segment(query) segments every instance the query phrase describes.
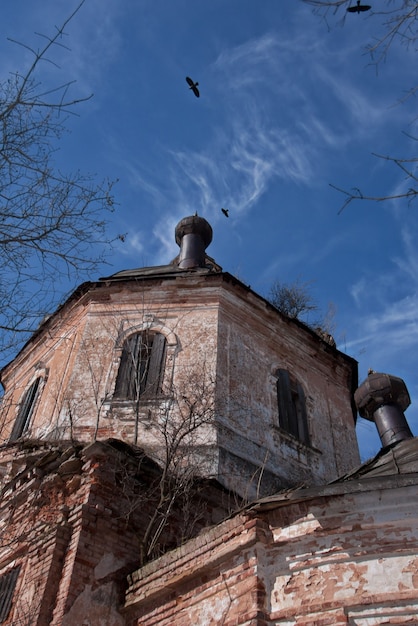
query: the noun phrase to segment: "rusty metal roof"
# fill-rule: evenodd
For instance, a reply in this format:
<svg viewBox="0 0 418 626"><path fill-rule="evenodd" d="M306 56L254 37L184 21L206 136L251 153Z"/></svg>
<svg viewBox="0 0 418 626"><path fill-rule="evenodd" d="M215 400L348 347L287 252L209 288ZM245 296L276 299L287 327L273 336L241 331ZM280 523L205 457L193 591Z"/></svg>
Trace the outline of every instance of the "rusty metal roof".
<svg viewBox="0 0 418 626"><path fill-rule="evenodd" d="M321 486L305 487L299 487L283 491L261 499L246 506L244 510L256 512L268 511L291 504L326 497L340 496L348 493L361 492L366 492L377 489L395 489L405 485L418 484L418 437L402 441L388 449L382 449L375 457L364 463L350 473L343 476L329 484Z"/></svg>
<svg viewBox="0 0 418 626"><path fill-rule="evenodd" d="M210 256L206 255L205 258L205 264L203 267L187 268L180 268L177 263L178 257L175 258L171 263L166 265L145 267L123 270L109 276L100 278L99 281L113 281L134 280L142 278L146 278L163 276L166 277L171 275L188 274L192 273L197 274L218 273L222 272L222 267L217 264Z"/></svg>
<svg viewBox="0 0 418 626"><path fill-rule="evenodd" d="M397 474L403 474L418 473L418 436L410 439L404 440L389 448L383 449L374 457L364 463L357 469L341 478L336 482L351 480L359 478L367 478L389 476Z"/></svg>

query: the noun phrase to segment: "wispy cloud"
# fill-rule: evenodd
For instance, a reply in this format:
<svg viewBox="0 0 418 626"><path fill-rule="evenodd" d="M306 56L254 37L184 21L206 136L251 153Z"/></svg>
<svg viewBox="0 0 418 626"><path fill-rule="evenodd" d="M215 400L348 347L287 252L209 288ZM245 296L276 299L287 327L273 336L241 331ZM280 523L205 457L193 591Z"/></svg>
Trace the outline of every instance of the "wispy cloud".
<svg viewBox="0 0 418 626"><path fill-rule="evenodd" d="M346 125L351 123L351 126L357 135L361 132L370 132L371 127L382 124L391 117L393 117L393 113L389 109L389 100L383 103L379 95L374 96L370 91L365 91L364 86L356 86L352 80L344 77L333 68L320 64L316 64L315 72L316 76L321 82L324 90L327 94L327 97L334 99L338 108L341 117Z"/></svg>
<svg viewBox="0 0 418 626"><path fill-rule="evenodd" d="M129 255L138 256L138 254L142 254L146 249L146 244L144 241L144 237L143 232L131 229L130 230L129 234L122 244L118 246L118 250L123 256Z"/></svg>
<svg viewBox="0 0 418 626"><path fill-rule="evenodd" d="M313 180L317 158L317 145L319 136L324 136L324 127L318 119L303 124L289 116L289 97L302 97L297 86L292 87L288 75L285 80L288 84L287 90L280 80L286 76L285 63L280 57L280 50L290 54L290 44L280 43L275 35L269 34L223 51L212 65L212 86L216 93L214 97L220 121L209 142L199 151L187 149L171 151L173 161L171 179L179 205L200 210L209 215L218 208L220 203L226 203L237 213L247 212L258 202L273 180L281 179L287 183L306 184ZM286 101L277 101L277 91L286 90ZM329 137L328 141L332 143L334 138Z"/></svg>
<svg viewBox="0 0 418 626"><path fill-rule="evenodd" d="M153 231L153 235L160 244L160 249L156 257L156 264L167 264L168 260L173 259L178 254L179 249L174 240L173 235L176 226L178 222L184 215L184 213L179 216L166 214L159 219Z"/></svg>
<svg viewBox="0 0 418 626"><path fill-rule="evenodd" d="M120 31L117 27L117 23L123 12L122 6L115 0L88 0L81 8L79 12L68 26L68 45L71 51L67 63L66 72L70 72L80 89L94 91L99 83L103 93L103 85L110 63L115 60L122 44ZM64 16L68 14L68 9L63 11Z"/></svg>
<svg viewBox="0 0 418 626"><path fill-rule="evenodd" d="M404 299L388 305L384 310L370 314L366 317L360 318L359 322L361 323L362 335L346 344L348 349L361 344L372 343L376 346L382 346L377 350L387 355L389 351L398 351L402 350L407 346L409 350L416 344L418 344L418 294L414 294Z"/></svg>
<svg viewBox="0 0 418 626"><path fill-rule="evenodd" d="M402 250L383 266L380 275L366 273L349 288L359 312L357 316L353 316L350 333L350 338L346 345L347 351L356 353L360 350L367 355L372 367L381 368L405 367L405 363L414 360L418 346L418 254L414 245L414 226L411 222L401 229Z"/></svg>
<svg viewBox="0 0 418 626"><path fill-rule="evenodd" d="M404 256L395 256L394 261L401 271L408 276L410 282L414 287L418 287L418 254L416 246L416 233L409 227L405 225L401 230L401 235L404 251Z"/></svg>
<svg viewBox="0 0 418 626"><path fill-rule="evenodd" d="M116 0L88 0L80 8L66 26L64 32L50 49L42 62L38 65L36 77L46 88L53 88L65 83L74 81L78 84L71 89L81 95L89 96L104 76L106 67L115 56L121 45L120 30L114 26L123 11ZM46 2L32 7L30 3L26 5L23 20L19 18L5 35L23 45L11 43L5 39L1 43L1 50L0 72L3 77L14 70L24 74L34 59L34 55L29 48L36 52L42 49L81 3L76 0L70 3L58 0L54 3Z"/></svg>
<svg viewBox="0 0 418 626"><path fill-rule="evenodd" d="M250 117L243 116L226 124L222 136L218 135L203 152L180 151L172 152L173 159L172 182L178 196L177 202L183 207L191 206L209 214L218 209L221 203L226 203L237 213L246 212L258 201L274 178L297 182L306 182L312 177L312 169L309 157L310 149L297 137L292 137L286 129L274 128L270 127L259 119L254 111Z"/></svg>
<svg viewBox="0 0 418 626"><path fill-rule="evenodd" d="M177 148L167 148L163 169L146 167L142 173L140 164L128 168L132 181L148 195L163 214L180 217L197 211L209 218L218 219L220 206L228 205L234 215L248 215L274 182L281 181L285 184L315 185L319 177L324 178L331 151L338 156L354 138L362 136L370 126L370 117L364 114L370 110L373 125L384 124L386 112L369 94L364 94L347 79L343 80L326 65L327 58L321 42L308 49L307 39L303 34L285 39L272 32L233 47L225 48L212 63L208 77L211 89L211 99L208 106L213 108L213 122L211 132L197 148L186 140ZM299 76L299 61L312 53L309 75ZM161 227L158 236L164 249L172 246L161 240ZM324 103L332 113L324 117ZM344 109L344 126L338 111ZM171 230L173 224L169 221L164 224Z"/></svg>
<svg viewBox="0 0 418 626"><path fill-rule="evenodd" d="M229 48L222 51L213 64L214 71L225 76L228 82L228 89L241 92L243 88L263 85L268 77L272 78L277 76L277 61L281 47L279 41L275 35L271 34L265 34L259 38L250 40L233 48ZM259 72L262 66L263 71Z"/></svg>

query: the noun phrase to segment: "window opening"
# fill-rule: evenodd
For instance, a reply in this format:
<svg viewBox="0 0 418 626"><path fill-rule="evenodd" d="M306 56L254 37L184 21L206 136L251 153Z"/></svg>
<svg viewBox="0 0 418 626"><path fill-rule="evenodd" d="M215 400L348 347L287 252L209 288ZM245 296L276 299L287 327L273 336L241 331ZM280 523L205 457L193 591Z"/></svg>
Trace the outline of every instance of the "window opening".
<svg viewBox="0 0 418 626"><path fill-rule="evenodd" d="M20 566L17 566L1 576L0 577L0 623L3 623L7 618L10 611L13 596L16 584L20 569Z"/></svg>
<svg viewBox="0 0 418 626"><path fill-rule="evenodd" d="M13 442L18 439L28 430L38 396L41 378L37 378L26 391L20 404L18 413L9 441Z"/></svg>
<svg viewBox="0 0 418 626"><path fill-rule="evenodd" d="M304 443L309 444L309 436L307 420L305 397L303 389L300 383L290 375L287 370L281 369L277 371L277 391L279 418L279 424L281 428Z"/></svg>
<svg viewBox="0 0 418 626"><path fill-rule="evenodd" d="M130 336L126 339L123 346L121 360L116 380L114 398L133 400L144 399L154 397L161 393L161 385L166 344L166 340L163 334L148 331L144 331Z"/></svg>

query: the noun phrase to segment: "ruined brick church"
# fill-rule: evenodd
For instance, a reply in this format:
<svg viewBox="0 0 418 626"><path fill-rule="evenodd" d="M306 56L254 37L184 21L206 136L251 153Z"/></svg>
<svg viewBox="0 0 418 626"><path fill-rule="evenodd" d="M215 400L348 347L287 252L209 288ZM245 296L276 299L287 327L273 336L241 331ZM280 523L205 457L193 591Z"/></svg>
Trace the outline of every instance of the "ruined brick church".
<svg viewBox="0 0 418 626"><path fill-rule="evenodd" d="M349 624L364 625L418 623L418 445L403 415L411 400L402 379L373 371L357 390L357 362L337 349L332 339L285 315L216 263L206 252L212 238L212 227L199 215L182 219L174 231L180 254L168 265L128 270L82 285L41 325L15 358L0 372L4 391L1 407L0 625L143 626L252 626ZM361 466L355 431L356 413L375 422L383 442L378 456Z"/></svg>

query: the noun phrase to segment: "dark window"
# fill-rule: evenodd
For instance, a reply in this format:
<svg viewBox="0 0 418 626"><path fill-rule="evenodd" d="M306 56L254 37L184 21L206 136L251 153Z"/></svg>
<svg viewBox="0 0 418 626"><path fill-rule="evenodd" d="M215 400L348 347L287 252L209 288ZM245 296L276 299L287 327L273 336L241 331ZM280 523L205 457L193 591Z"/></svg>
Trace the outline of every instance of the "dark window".
<svg viewBox="0 0 418 626"><path fill-rule="evenodd" d="M279 418L279 423L280 427L304 443L309 444L309 437L306 412L305 397L301 384L291 376L287 370L281 369L276 372L277 378L277 391Z"/></svg>
<svg viewBox="0 0 418 626"><path fill-rule="evenodd" d="M2 623L7 619L11 606L14 591L16 584L17 579L20 569L20 565L10 570L6 573L0 576L0 623Z"/></svg>
<svg viewBox="0 0 418 626"><path fill-rule="evenodd" d="M18 414L10 437L9 441L14 441L20 438L28 429L38 395L41 378L37 378L26 391L20 404Z"/></svg>
<svg viewBox="0 0 418 626"><path fill-rule="evenodd" d="M149 331L146 331L129 336L123 346L121 360L116 380L114 398L133 400L144 399L154 397L161 393L161 385L165 352L166 340L162 334Z"/></svg>

